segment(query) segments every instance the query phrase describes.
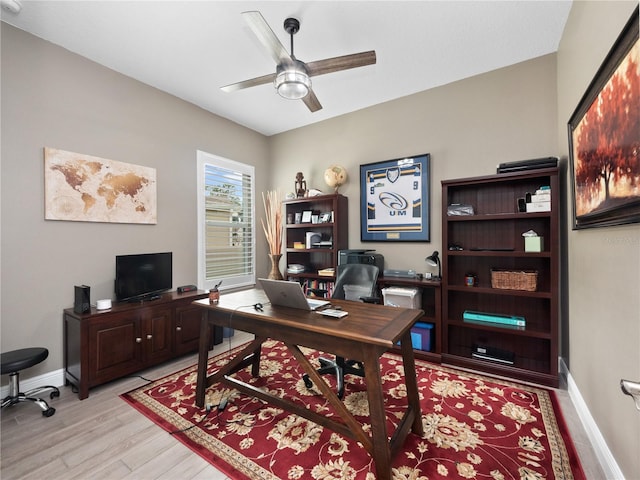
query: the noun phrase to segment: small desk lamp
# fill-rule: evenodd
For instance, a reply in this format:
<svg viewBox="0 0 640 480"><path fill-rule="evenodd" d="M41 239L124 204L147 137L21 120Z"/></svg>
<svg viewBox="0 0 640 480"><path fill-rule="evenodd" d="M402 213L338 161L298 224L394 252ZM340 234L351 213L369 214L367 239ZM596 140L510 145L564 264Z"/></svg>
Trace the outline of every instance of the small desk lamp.
<svg viewBox="0 0 640 480"><path fill-rule="evenodd" d="M439 252L434 250L433 254L425 258L425 260L429 266L437 266L438 268L438 278L440 279L442 278L441 273L441 263L439 257Z"/></svg>

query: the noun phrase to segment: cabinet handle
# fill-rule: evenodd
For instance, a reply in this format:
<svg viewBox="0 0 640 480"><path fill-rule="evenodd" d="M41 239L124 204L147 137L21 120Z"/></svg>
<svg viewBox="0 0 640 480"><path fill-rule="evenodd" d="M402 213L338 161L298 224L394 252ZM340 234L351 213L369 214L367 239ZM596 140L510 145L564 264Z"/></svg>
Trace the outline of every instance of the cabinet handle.
<svg viewBox="0 0 640 480"><path fill-rule="evenodd" d="M135 343L140 343L142 342L142 338L140 337L136 337L135 341L137 342Z"/></svg>
<svg viewBox="0 0 640 480"><path fill-rule="evenodd" d="M151 340L152 339L152 335L151 334L147 334L147 337L146 335L147 340Z"/></svg>
<svg viewBox="0 0 640 480"><path fill-rule="evenodd" d="M180 326L176 326L176 331L181 331L182 329L182 327Z"/></svg>

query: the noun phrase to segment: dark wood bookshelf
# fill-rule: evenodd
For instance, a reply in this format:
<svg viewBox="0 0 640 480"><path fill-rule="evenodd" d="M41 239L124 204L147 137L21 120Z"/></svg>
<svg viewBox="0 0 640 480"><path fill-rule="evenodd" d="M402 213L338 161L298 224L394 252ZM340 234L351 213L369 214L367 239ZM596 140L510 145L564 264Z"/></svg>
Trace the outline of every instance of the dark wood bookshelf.
<svg viewBox="0 0 640 480"><path fill-rule="evenodd" d="M334 281L335 277L318 275L318 270L328 268L335 268L337 264L338 250L348 249L348 198L340 194L329 194L309 197L290 199L283 202L285 208L286 254L285 275L286 279L295 279L303 283L307 280ZM300 242L306 247L306 232L316 232L321 234L321 241L332 241L331 247L305 248L294 248L295 242ZM316 216L332 212L332 221L317 223L294 223L296 214L300 215L306 211L311 211ZM305 271L300 273L287 273L287 267L292 264L300 264L305 266Z"/></svg>
<svg viewBox="0 0 640 480"><path fill-rule="evenodd" d="M442 267L443 272L442 295L442 362L531 382L558 387L558 372L559 302L560 270L559 266L560 228L559 204L560 192L559 170L555 167L530 171L442 181L442 225L443 244ZM535 291L493 288L491 270L538 272ZM549 211L528 213L519 211L518 200L528 193L534 194L543 185L551 188L551 203ZM488 322L481 323L464 321L463 314L467 310L502 315L517 315L525 318L527 326L519 328ZM525 252L522 232L533 230L544 238L543 252ZM505 362L503 358L481 359L473 356L477 346L508 352L513 355L512 363ZM474 211L473 215L448 215L448 206L453 204L471 205ZM466 286L464 277L470 273L477 277L476 286ZM460 246L463 250L448 250L451 245Z"/></svg>

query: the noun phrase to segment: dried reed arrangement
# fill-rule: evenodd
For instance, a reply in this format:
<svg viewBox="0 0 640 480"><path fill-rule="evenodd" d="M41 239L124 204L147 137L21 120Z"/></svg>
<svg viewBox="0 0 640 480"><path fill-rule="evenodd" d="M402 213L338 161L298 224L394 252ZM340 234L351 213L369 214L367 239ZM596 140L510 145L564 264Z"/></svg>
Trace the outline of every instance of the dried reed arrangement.
<svg viewBox="0 0 640 480"><path fill-rule="evenodd" d="M265 211L266 223L264 219L261 219L262 225L269 247L269 253L272 255L280 255L281 251L283 234L282 213L282 207L279 193L276 189L275 191L266 191L266 197L263 191L262 196Z"/></svg>

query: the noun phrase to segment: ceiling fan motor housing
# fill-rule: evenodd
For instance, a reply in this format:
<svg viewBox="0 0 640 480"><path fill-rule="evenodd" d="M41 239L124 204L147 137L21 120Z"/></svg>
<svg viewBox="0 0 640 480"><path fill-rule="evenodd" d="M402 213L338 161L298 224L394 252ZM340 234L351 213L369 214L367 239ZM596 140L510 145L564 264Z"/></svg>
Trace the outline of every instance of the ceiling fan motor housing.
<svg viewBox="0 0 640 480"><path fill-rule="evenodd" d="M285 19L284 24L284 28L286 32L290 35L296 34L299 30L300 26L300 23L298 19L290 17L290 18Z"/></svg>

